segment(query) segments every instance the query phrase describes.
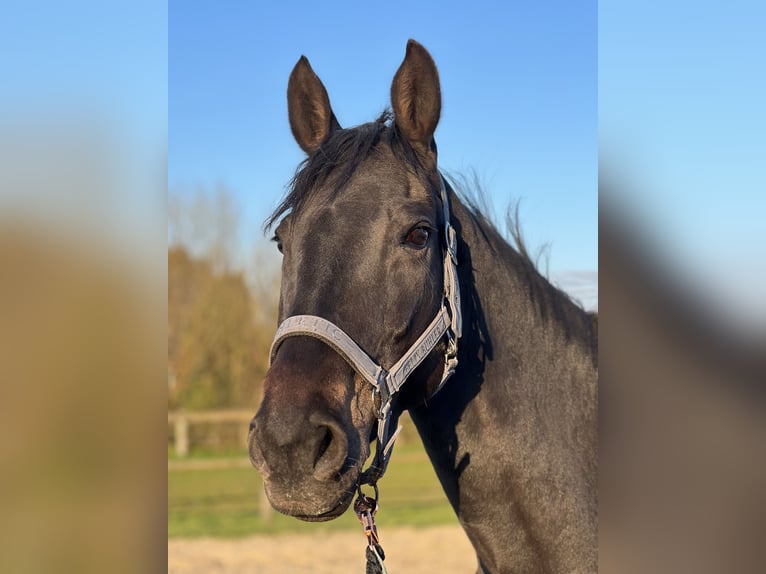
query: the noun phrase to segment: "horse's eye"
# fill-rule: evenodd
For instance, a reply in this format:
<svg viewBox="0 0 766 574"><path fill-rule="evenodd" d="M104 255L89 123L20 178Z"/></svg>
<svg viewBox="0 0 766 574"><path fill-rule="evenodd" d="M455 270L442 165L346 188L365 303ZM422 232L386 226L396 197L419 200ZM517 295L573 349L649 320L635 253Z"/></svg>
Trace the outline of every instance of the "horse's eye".
<svg viewBox="0 0 766 574"><path fill-rule="evenodd" d="M278 249L280 253L283 253L283 247L282 240L276 235L274 235L271 240L276 243Z"/></svg>
<svg viewBox="0 0 766 574"><path fill-rule="evenodd" d="M418 227L411 230L407 236L405 242L412 247L421 248L425 247L429 237L429 232L427 228L422 227Z"/></svg>

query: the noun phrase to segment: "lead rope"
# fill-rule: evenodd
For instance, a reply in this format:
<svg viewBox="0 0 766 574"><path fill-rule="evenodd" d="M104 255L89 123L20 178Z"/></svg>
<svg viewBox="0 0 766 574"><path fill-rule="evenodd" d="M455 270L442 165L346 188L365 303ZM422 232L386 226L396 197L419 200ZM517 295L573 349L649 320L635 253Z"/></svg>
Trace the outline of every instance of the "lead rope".
<svg viewBox="0 0 766 574"><path fill-rule="evenodd" d="M375 499L364 495L359 485L358 488L358 497L354 504L354 510L362 526L367 542L366 553L366 567L365 574L388 574L384 564L385 554L380 543L377 529L375 522L374 517L378 509L378 498L379 492L376 484L372 484L375 494Z"/></svg>

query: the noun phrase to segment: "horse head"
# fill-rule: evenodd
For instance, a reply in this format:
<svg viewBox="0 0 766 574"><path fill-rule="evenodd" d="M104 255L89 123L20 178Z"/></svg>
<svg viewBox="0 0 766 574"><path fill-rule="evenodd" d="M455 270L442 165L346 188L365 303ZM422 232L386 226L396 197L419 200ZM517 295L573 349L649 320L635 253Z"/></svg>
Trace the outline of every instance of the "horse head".
<svg viewBox="0 0 766 574"><path fill-rule="evenodd" d="M283 255L279 321L298 316L318 317L343 331L375 363L389 370L418 340L443 307L445 222L433 135L440 117L441 99L437 69L426 49L410 40L404 60L391 83L392 114L384 113L377 121L343 130L332 110L326 89L304 56L295 65L288 83L289 121L294 138L308 156L295 175L290 191L269 222L276 225L275 241ZM381 407L381 393L325 339L294 335L279 342L263 384L263 401L251 424L249 447L252 464L263 474L268 500L280 512L310 521L329 520L342 514L350 503L370 452ZM407 385L392 403L394 417L411 403L420 402L439 386L447 340L439 337L407 378Z"/></svg>

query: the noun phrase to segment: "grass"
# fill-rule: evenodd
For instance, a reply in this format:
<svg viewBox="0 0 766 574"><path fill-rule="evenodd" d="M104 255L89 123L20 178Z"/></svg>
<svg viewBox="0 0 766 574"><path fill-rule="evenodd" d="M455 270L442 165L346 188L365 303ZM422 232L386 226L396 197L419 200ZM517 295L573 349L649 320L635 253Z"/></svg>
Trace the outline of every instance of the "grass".
<svg viewBox="0 0 766 574"><path fill-rule="evenodd" d="M253 468L232 468L200 470L179 469L175 468L168 470L168 537L238 537L254 534L276 534L286 532L303 532L315 534L323 531L361 528L352 509L336 520L320 523L307 523L273 512L270 518L264 519L259 512L259 504L268 504L263 496L260 476ZM442 524L457 524L457 520L445 497L427 457L420 444L398 444L385 477L380 482L380 510L376 519L381 528L389 526L420 526ZM242 452L241 457L246 460L247 455Z"/></svg>
<svg viewBox="0 0 766 574"><path fill-rule="evenodd" d="M235 458L241 458L246 460L248 457L248 453L240 448L229 447L227 448L209 449L195 447L189 457L179 457L172 444L168 444L168 460L173 461L208 459Z"/></svg>

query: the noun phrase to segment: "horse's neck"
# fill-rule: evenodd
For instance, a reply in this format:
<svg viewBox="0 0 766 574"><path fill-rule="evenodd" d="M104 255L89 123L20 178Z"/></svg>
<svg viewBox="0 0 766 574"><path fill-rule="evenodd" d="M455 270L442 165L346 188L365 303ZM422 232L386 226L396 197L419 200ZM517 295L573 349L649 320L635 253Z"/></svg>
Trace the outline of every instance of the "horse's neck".
<svg viewBox="0 0 766 574"><path fill-rule="evenodd" d="M462 240L459 257L464 316L458 371L437 396L411 413L444 488L478 554L489 571L561 571L582 568L595 570L596 407L592 328L589 317L543 279L492 230L470 215L458 201L453 208Z"/></svg>

